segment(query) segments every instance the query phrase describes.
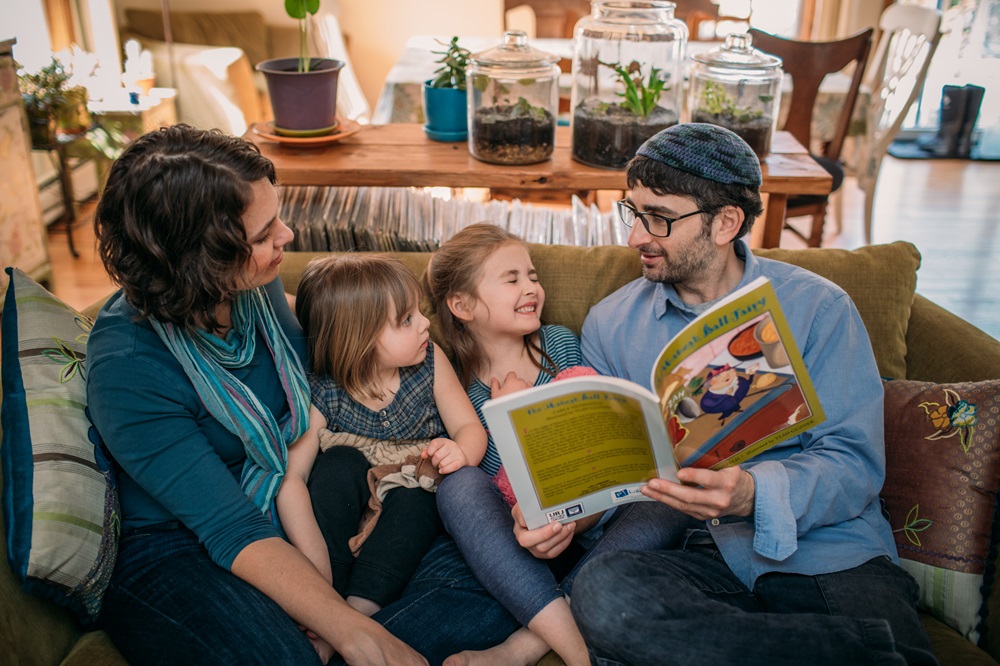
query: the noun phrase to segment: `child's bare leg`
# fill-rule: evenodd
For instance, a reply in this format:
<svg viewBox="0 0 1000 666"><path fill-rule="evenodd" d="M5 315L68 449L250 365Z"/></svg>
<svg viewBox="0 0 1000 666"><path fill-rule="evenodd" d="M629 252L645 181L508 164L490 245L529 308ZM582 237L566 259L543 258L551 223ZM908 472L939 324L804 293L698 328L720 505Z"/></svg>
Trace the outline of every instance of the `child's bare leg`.
<svg viewBox="0 0 1000 666"><path fill-rule="evenodd" d="M444 662L444 666L474 666L500 663L525 666L533 666L551 649L557 653L568 666L585 666L590 663L586 645L572 617L568 602L564 599L557 599L546 606L523 628L511 635L504 643L483 651L466 651L450 657Z"/></svg>
<svg viewBox="0 0 1000 666"><path fill-rule="evenodd" d="M568 601L564 598L560 598L553 601L543 608L528 624L528 629L543 641L564 660L567 666L588 666L590 662L589 655L583 638L572 616Z"/></svg>
<svg viewBox="0 0 1000 666"><path fill-rule="evenodd" d="M505 666L534 666L550 649L546 643L527 628L523 627L511 635L506 641L494 647L480 651L465 651L449 657L444 661L442 666L490 666L494 664L505 664Z"/></svg>
<svg viewBox="0 0 1000 666"><path fill-rule="evenodd" d="M364 598L351 595L346 598L348 605L365 615L370 617L382 608L380 605L371 600Z"/></svg>

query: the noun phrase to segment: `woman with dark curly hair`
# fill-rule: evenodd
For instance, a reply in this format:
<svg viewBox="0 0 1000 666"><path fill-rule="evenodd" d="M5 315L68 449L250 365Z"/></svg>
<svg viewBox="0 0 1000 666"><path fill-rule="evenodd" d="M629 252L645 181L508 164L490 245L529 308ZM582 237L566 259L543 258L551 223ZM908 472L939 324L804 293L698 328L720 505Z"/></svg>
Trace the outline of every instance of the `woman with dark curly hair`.
<svg viewBox="0 0 1000 666"><path fill-rule="evenodd" d="M351 664L425 664L425 660L375 621L350 608L308 560L283 539L273 502L287 462L287 447L308 429L309 391L301 361L306 356L301 330L288 306L278 274L284 247L294 236L279 217L274 167L251 143L216 132L176 126L141 136L113 164L95 218L101 261L121 289L101 309L88 343L88 405L93 422L118 466L122 529L118 560L103 603L102 622L118 647L130 663L303 664L326 662L334 651Z"/></svg>

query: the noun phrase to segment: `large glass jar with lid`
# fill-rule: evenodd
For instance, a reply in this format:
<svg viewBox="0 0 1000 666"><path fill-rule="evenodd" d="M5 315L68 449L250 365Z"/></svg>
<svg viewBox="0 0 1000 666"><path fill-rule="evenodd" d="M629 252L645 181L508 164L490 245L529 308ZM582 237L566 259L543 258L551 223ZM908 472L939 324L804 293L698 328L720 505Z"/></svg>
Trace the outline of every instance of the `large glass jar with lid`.
<svg viewBox="0 0 1000 666"><path fill-rule="evenodd" d="M473 156L485 162L508 165L530 164L549 159L554 147L560 70L557 65L559 56L543 52L530 46L524 31L507 31L499 46L471 55L467 70L469 149Z"/></svg>
<svg viewBox="0 0 1000 666"><path fill-rule="evenodd" d="M691 121L716 124L728 128L743 138L760 158L769 154L772 137L777 123L783 74L781 59L753 48L750 34L731 34L720 48L692 56L695 62L690 74L688 105Z"/></svg>
<svg viewBox="0 0 1000 666"><path fill-rule="evenodd" d="M579 20L574 30L573 86L571 95L572 155L578 161L593 166L615 169L622 169L644 141L659 131L679 122L683 98L683 67L688 35L686 24L674 17L675 3L661 0L592 0L592 14Z"/></svg>

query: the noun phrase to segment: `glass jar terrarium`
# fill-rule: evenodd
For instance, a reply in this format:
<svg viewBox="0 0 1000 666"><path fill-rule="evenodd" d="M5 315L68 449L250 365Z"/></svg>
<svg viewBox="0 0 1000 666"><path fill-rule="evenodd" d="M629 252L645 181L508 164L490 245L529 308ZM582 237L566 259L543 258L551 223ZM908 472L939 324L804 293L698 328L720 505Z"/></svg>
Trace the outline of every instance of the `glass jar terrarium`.
<svg viewBox="0 0 1000 666"><path fill-rule="evenodd" d="M467 72L469 144L470 153L479 160L495 164L514 165L537 163L549 158L554 149L559 79L558 56L540 51L528 45L526 32L508 30L499 46L470 56Z"/></svg>
<svg viewBox="0 0 1000 666"><path fill-rule="evenodd" d="M748 34L734 34L727 37L724 45L709 52L692 56L695 62L690 75L688 106L691 121L716 124L731 130L743 138L761 159L769 153L771 141L777 122L783 73L780 59L752 47L752 37Z"/></svg>
<svg viewBox="0 0 1000 666"><path fill-rule="evenodd" d="M573 87L571 95L572 155L578 161L593 166L615 169L623 168L642 143L656 133L677 123L682 109L683 66L688 34L686 25L673 16L675 3L663 1L592 0L592 14L579 20L574 31Z"/></svg>

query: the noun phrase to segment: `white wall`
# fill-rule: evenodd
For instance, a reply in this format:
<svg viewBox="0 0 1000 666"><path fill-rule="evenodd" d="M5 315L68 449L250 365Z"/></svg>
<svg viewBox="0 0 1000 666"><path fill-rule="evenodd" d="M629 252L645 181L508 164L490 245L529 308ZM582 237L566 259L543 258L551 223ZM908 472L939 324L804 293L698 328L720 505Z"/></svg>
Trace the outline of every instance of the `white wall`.
<svg viewBox="0 0 1000 666"><path fill-rule="evenodd" d="M453 35L478 36L496 36L498 40L503 28L503 3L499 0L341 0L340 23L349 40L348 44L352 62L368 101L374 106L386 75L402 51L408 38L417 34L441 35L449 38Z"/></svg>
<svg viewBox="0 0 1000 666"><path fill-rule="evenodd" d="M24 2L16 2L12 0L0 0L0 39L16 38L17 42L13 46L13 57L29 71L36 71L50 62L51 52L48 44L47 27L42 7L41 0L28 0Z"/></svg>
<svg viewBox="0 0 1000 666"><path fill-rule="evenodd" d="M485 36L502 34L502 0L321 0L321 12L332 12L337 14L346 37L351 60L365 95L373 107L377 99L384 79L401 52L408 38L416 34ZM260 11L267 23L277 25L295 25L285 14L283 0L169 0L170 11ZM124 7L161 8L161 0L115 0L120 21L124 16Z"/></svg>

